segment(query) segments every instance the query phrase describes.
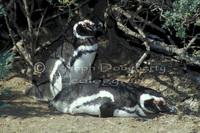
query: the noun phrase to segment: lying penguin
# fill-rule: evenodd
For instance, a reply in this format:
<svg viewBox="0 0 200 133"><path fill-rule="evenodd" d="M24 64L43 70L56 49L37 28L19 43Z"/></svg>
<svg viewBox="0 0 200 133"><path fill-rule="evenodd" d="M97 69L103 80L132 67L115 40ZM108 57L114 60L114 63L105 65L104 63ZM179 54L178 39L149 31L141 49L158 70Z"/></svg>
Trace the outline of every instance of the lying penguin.
<svg viewBox="0 0 200 133"><path fill-rule="evenodd" d="M94 35L95 35L96 31L103 26L101 22L95 23L86 19L87 20L80 21L75 24L73 28L73 35L71 40L69 40L60 46L50 57L47 61L45 65L45 71L43 72L41 77L39 81L36 85L32 87L28 87L25 92L28 96L36 100L43 101L48 101L53 100L53 99L62 88L65 88L70 85L78 83L79 81L83 79L87 79L91 78L91 76L90 69L95 57L98 48L98 44L96 39Z"/></svg>
<svg viewBox="0 0 200 133"><path fill-rule="evenodd" d="M87 114L102 117L110 117L114 116L119 117L130 117L147 116L148 114L155 113L164 112L175 113L178 111L174 107L168 104L162 94L161 94L154 90L140 86L135 86L135 85L117 81L115 80L96 79L88 83L81 83L66 87L61 91L58 94L51 103L51 105L57 108L60 112L72 114L72 115L77 114Z"/></svg>

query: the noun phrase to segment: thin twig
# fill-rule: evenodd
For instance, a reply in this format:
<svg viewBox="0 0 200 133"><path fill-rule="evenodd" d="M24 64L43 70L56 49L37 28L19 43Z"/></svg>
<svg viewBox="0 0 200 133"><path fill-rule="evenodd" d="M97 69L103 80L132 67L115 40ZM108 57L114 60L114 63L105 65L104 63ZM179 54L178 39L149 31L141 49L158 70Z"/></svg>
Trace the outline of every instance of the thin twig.
<svg viewBox="0 0 200 133"><path fill-rule="evenodd" d="M184 48L184 49L186 52L195 41L197 38L199 34L196 34L190 41L187 46L187 47Z"/></svg>
<svg viewBox="0 0 200 133"><path fill-rule="evenodd" d="M162 49L168 51L166 52L172 53L178 55L174 58L176 58L180 60L184 60L189 64L194 64L200 66L200 61L194 58L187 55L188 54L182 54L184 53L184 49L182 48L178 48L173 45L169 45L163 42L157 41L156 41L153 39L147 38L148 42L153 45L156 46L157 46L157 48L161 47ZM122 24L119 22L117 22L118 28L125 32L125 34L128 34L129 35L137 38L144 42L147 40L141 36L143 35L140 35L135 32L134 32L127 27Z"/></svg>
<svg viewBox="0 0 200 133"><path fill-rule="evenodd" d="M133 19L129 19L129 20L131 24L139 33L144 39L143 40L144 43L142 44L144 44L146 48L146 52L144 53L136 64L134 68L134 69L131 70L128 76L129 77L135 73L145 59L148 55L150 50L150 46L148 44L148 40L146 35L143 31L141 27L136 24L136 23L131 20ZM118 22L121 22L121 19L117 19Z"/></svg>
<svg viewBox="0 0 200 133"><path fill-rule="evenodd" d="M135 69L132 69L129 73L128 77L131 77L129 76L133 75L143 62L145 60L149 53L149 51L146 51L141 57L136 64L134 68Z"/></svg>
<svg viewBox="0 0 200 133"><path fill-rule="evenodd" d="M11 6L10 4L8 9L8 6L7 6L5 11L6 15L6 16L9 20L9 22L11 22L13 24L17 31L20 37L24 40L24 38L21 31L20 30L20 29L17 24L16 21L16 16L13 20L13 13L15 17L17 12L16 13L16 8L15 6L15 11L13 12L12 10L12 14L11 12L9 16L8 11L11 7ZM14 3L11 4L14 5ZM20 4L20 6L21 6L21 5Z"/></svg>
<svg viewBox="0 0 200 133"><path fill-rule="evenodd" d="M31 66L33 65L32 62L29 61L29 59L27 59L25 54L22 53L23 51L22 52L16 43L13 35L12 30L10 27L9 23L8 22L7 15L5 12L4 17L5 21L7 26L7 28L9 32L9 34L13 43L13 44L16 48L19 53L24 60Z"/></svg>
<svg viewBox="0 0 200 133"><path fill-rule="evenodd" d="M191 64L200 65L200 61L199 61L196 59L187 55L187 53L185 53L185 48L177 48L177 46L175 45L170 45L160 41L155 41L154 39L148 38L146 37L141 28L137 26L133 20L133 18L136 18L142 22L147 21L137 15L133 14L135 13L130 14L119 7L114 6L110 9L112 9L112 12L116 18L117 22L117 25L119 29L125 32L125 34L135 37L148 44L150 44L151 48L155 48L160 50L160 49L164 50L169 53L175 54L179 57L175 57L175 58L179 58L180 60L184 60L189 64ZM129 19L129 21L132 25L139 33L139 34L130 29L121 22L119 17L122 15L122 14ZM198 37L197 38L197 34L189 43L186 48L187 49L191 46ZM153 26L153 28L157 29L157 30L161 28L155 28L158 26ZM171 39L171 44L175 44L174 43ZM148 24L151 26L152 26L152 23ZM165 33L165 32L166 31L162 32ZM149 23L144 23L147 24ZM161 29L160 31L162 31ZM142 57L141 59L143 59ZM145 55L144 56L145 58Z"/></svg>
<svg viewBox="0 0 200 133"><path fill-rule="evenodd" d="M69 10L66 10L66 11L59 13L56 14L50 17L43 20L45 22L60 16L65 14L69 12ZM91 0L86 0L88 1L85 1L79 5L79 6L72 9L70 10L73 11L77 10L89 2Z"/></svg>
<svg viewBox="0 0 200 133"><path fill-rule="evenodd" d="M21 0L19 0L15 1L19 3L19 6L24 16L25 18L26 16L26 10L25 12L23 4Z"/></svg>
<svg viewBox="0 0 200 133"><path fill-rule="evenodd" d="M158 26L154 24L150 21L147 21L143 18L139 16L135 13L133 13L131 14L125 11L121 8L116 6L114 6L110 9L114 12L113 13L117 12L119 14L124 13L122 14L128 18L128 19L132 19L135 18L139 20L139 21L145 23L143 24L148 25L152 27L153 28L154 28L163 33L166 34L166 31Z"/></svg>
<svg viewBox="0 0 200 133"><path fill-rule="evenodd" d="M41 49L50 45L64 35L64 34L69 27L69 25L73 17L69 17L67 22L65 26L64 25L63 29L55 38L51 39L47 42L41 46L36 49L35 52L36 53L38 53Z"/></svg>
<svg viewBox="0 0 200 133"><path fill-rule="evenodd" d="M32 22L30 16L29 10L28 7L27 0L23 0L24 6L25 7L26 17L28 25L29 32L31 40L30 44L31 50L31 59L34 64L34 54L35 56L34 50L35 52L34 47L35 43L34 42L34 36Z"/></svg>
<svg viewBox="0 0 200 133"><path fill-rule="evenodd" d="M107 122L113 125L118 126L120 126L112 122L109 121L111 120L107 120Z"/></svg>
<svg viewBox="0 0 200 133"><path fill-rule="evenodd" d="M35 41L37 44L38 40L39 34L42 23L43 23L44 17L47 11L48 7L47 7L44 12L40 21L37 31L36 41ZM36 46L35 44L34 48L34 50Z"/></svg>
<svg viewBox="0 0 200 133"><path fill-rule="evenodd" d="M49 21L52 19L53 19L62 15L66 14L68 11L64 11L66 12L58 13L50 17L43 20L44 22Z"/></svg>
<svg viewBox="0 0 200 133"><path fill-rule="evenodd" d="M10 9L13 5L15 1L14 0L10 0L8 4L7 3L6 7L3 8L6 10L6 11Z"/></svg>
<svg viewBox="0 0 200 133"><path fill-rule="evenodd" d="M10 42L10 40L5 44L4 48L0 50L0 53L4 53L2 52L9 46Z"/></svg>

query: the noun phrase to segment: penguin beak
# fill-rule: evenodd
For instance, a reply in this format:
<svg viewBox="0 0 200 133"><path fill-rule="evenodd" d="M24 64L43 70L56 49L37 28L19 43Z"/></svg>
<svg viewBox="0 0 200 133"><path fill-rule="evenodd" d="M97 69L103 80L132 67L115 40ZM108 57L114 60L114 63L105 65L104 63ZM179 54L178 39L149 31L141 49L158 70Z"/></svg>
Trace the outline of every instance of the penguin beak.
<svg viewBox="0 0 200 133"><path fill-rule="evenodd" d="M100 22L99 22L95 24L96 29L102 28L103 26L104 25Z"/></svg>
<svg viewBox="0 0 200 133"><path fill-rule="evenodd" d="M170 113L177 114L177 111L175 107L167 103L165 106L166 110L170 112Z"/></svg>
<svg viewBox="0 0 200 133"><path fill-rule="evenodd" d="M98 22L91 25L88 25L89 28L93 30L93 31L98 30L98 29L103 27L103 24L100 22Z"/></svg>
<svg viewBox="0 0 200 133"><path fill-rule="evenodd" d="M162 112L166 112L174 114L177 114L177 111L175 107L167 103L163 104L159 104L157 105L158 109Z"/></svg>

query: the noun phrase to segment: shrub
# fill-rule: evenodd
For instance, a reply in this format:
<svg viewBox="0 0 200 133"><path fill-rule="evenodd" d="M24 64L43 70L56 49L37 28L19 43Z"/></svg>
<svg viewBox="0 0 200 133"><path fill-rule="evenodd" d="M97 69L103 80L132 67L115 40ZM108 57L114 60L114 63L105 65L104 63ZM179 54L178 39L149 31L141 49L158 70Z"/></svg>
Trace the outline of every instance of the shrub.
<svg viewBox="0 0 200 133"><path fill-rule="evenodd" d="M13 60L15 54L13 53L11 53L8 51L1 54L0 52L0 78L4 78L9 74L10 70L12 64L11 63ZM0 86L1 90L0 88L0 96L3 95L5 96L9 94L8 93L10 90L10 88L9 88L2 90L2 86ZM2 102L0 99L0 110L7 107L9 104L5 103L7 102ZM1 112L0 114L0 118L2 116Z"/></svg>
<svg viewBox="0 0 200 133"><path fill-rule="evenodd" d="M15 53L14 55L14 53L10 53L8 50L7 52L1 53L0 54L0 78L4 78L9 74L11 66L12 66L12 63L11 62L13 61Z"/></svg>
<svg viewBox="0 0 200 133"><path fill-rule="evenodd" d="M3 8L1 4L0 7L0 19L4 13L5 13ZM1 22L0 24L0 28L2 26Z"/></svg>
<svg viewBox="0 0 200 133"><path fill-rule="evenodd" d="M0 90L0 97L2 95L7 96L9 93L11 89L12 88L8 88L4 90ZM0 99L0 110L5 108L9 106L9 104L5 102L2 102ZM0 117L4 114L0 113ZM1 86L0 85L0 87L1 87Z"/></svg>
<svg viewBox="0 0 200 133"><path fill-rule="evenodd" d="M72 10L70 6L72 5L76 7L80 5L77 3L76 4L76 0L58 0L59 3L65 5L67 8L68 6L69 16L73 16L74 15ZM51 4L53 4L53 0L46 0Z"/></svg>
<svg viewBox="0 0 200 133"><path fill-rule="evenodd" d="M174 2L173 3L173 10L169 11L170 10L165 11L164 15L166 18L166 20L163 26L163 28L165 28L172 27L176 32L176 37L183 39L186 37L186 27L189 27L190 24L193 24L197 26L200 26L200 21L199 12L198 7L199 9L200 1L198 0L178 0Z"/></svg>
<svg viewBox="0 0 200 133"><path fill-rule="evenodd" d="M0 17L4 14L4 10L2 5L0 5Z"/></svg>

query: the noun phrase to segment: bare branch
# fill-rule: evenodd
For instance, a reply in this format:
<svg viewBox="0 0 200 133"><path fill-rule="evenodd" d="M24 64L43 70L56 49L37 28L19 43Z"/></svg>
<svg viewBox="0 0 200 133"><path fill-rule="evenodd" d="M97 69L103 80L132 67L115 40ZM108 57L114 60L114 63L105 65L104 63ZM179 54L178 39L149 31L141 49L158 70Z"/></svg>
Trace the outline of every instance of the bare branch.
<svg viewBox="0 0 200 133"><path fill-rule="evenodd" d="M52 38L47 42L41 46L36 49L35 52L36 53L38 53L41 49L50 45L64 35L64 34L69 27L69 25L73 17L69 17L67 22L65 26L64 26L62 31L54 38Z"/></svg>
<svg viewBox="0 0 200 133"><path fill-rule="evenodd" d="M189 56L186 54L181 54L173 57L177 58L176 59L180 60L184 60L189 64L194 64L200 66L200 60L197 59Z"/></svg>
<svg viewBox="0 0 200 133"><path fill-rule="evenodd" d="M32 62L35 62L33 61L34 57L33 59L35 53L34 52L35 50L34 49L35 45L34 47L35 44L33 38L34 40L34 36L32 22L30 16L30 14L28 8L27 0L23 0L24 5L25 9L26 15L28 26L30 36L31 40L30 44L31 50Z"/></svg>
<svg viewBox="0 0 200 133"><path fill-rule="evenodd" d="M27 58L26 54L27 56L27 54L24 48L23 47L19 47L23 44L23 42L22 40L20 45L17 44L19 43L16 43L14 37L13 38L12 28L11 30L9 23L8 25L8 20L5 12L4 16L6 23L10 36L13 43L13 44L19 53L26 62L31 66L33 66L33 65L29 58Z"/></svg>
<svg viewBox="0 0 200 133"><path fill-rule="evenodd" d="M28 32L30 37L30 41L31 39L30 44L31 54L27 55L28 57L26 58L30 58L32 64L33 63L34 65L35 59L35 48L36 42L34 40L33 26L32 25L31 17L32 11L31 13L29 12L27 0L23 0L24 5L25 9L26 17L28 25L29 32ZM33 66L29 66L28 68L27 66L27 73L25 73L29 76L28 77L32 79ZM31 0L32 3L35 1ZM31 6L32 8L34 7L32 6Z"/></svg>
<svg viewBox="0 0 200 133"><path fill-rule="evenodd" d="M161 48L161 51L164 50L167 52L174 54L176 54L175 58L179 59L180 60L185 60L188 64L192 64L199 65L200 67L200 61L194 58L187 55L184 51L185 51L184 48L180 48L180 49L173 45L169 45L163 42L157 41L156 41L153 39L148 38L144 38L142 35L132 31L133 30L131 30L126 26L119 22L117 22L117 25L119 29L125 32L125 34L135 37L139 39L144 42L149 42L150 47L157 50L158 49L160 50ZM194 38L189 42L191 42L190 46L195 40L195 38Z"/></svg>
<svg viewBox="0 0 200 133"><path fill-rule="evenodd" d="M185 51L187 51L190 47L196 40L199 34L196 34L190 41L187 46L187 47L184 48Z"/></svg>
<svg viewBox="0 0 200 133"><path fill-rule="evenodd" d="M128 76L129 78L132 74L133 75L143 62L145 60L149 53L149 50L145 52L140 58L136 64L134 68L134 69L131 70Z"/></svg>
<svg viewBox="0 0 200 133"><path fill-rule="evenodd" d="M37 44L38 40L39 34L42 23L43 23L44 17L46 13L48 8L46 8L43 14L38 27L37 32L36 41L35 41ZM35 47L34 48L35 50Z"/></svg>
<svg viewBox="0 0 200 133"><path fill-rule="evenodd" d="M142 22L146 25L148 25L152 27L153 28L154 28L163 33L166 34L166 31L158 26L154 24L150 21L148 21L141 17L136 14L137 13L131 12L131 14L125 11L121 8L116 6L114 6L111 8L112 12L116 15L115 16L121 15L119 14L122 14L128 18L129 20L133 20L133 18L137 18L140 22Z"/></svg>
<svg viewBox="0 0 200 133"><path fill-rule="evenodd" d="M137 36L141 36L142 39L144 43L142 44L144 44L146 48L146 52L144 53L136 64L133 70L131 70L128 76L129 77L135 73L145 59L148 55L150 50L150 47L148 43L149 43L146 35L143 31L141 27L136 24L136 23L131 20L133 19L129 19L130 22L133 27L138 31L140 35ZM118 21L117 24L121 26L122 26L120 22L121 22L121 19L119 18L116 20ZM137 34L136 32L135 34Z"/></svg>

